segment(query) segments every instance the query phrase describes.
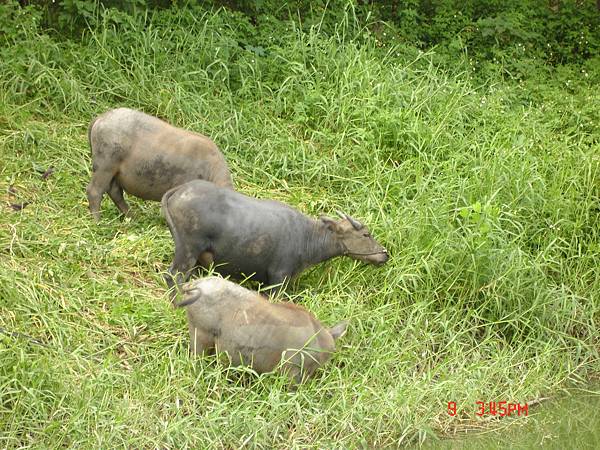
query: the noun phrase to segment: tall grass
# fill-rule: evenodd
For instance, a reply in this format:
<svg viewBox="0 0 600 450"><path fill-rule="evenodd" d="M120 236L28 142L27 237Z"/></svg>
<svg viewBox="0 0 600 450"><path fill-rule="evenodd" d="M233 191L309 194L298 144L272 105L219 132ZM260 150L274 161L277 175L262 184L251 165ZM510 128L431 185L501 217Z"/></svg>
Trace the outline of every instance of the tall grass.
<svg viewBox="0 0 600 450"><path fill-rule="evenodd" d="M238 45L247 24L238 15L197 9L166 10L136 17L108 9L79 41L64 41L40 31L34 23L6 37L0 52L0 189L3 199L0 221L0 327L34 336L50 346L41 347L24 340L0 336L0 446L5 447L204 447L208 446L323 447L389 446L415 442L475 423L475 401L526 402L598 373L600 267L599 208L600 194L598 92L582 78L567 90L552 78L522 84L473 78L467 59L453 68L436 65L434 54L411 53L400 47L382 48L348 13L334 34L326 35L316 26L304 33L290 21L261 52ZM134 107L213 137L230 162L237 188L246 194L282 200L309 214L332 213L337 207L363 220L393 255L388 265L378 269L341 259L322 264L302 275L287 293L329 325L347 317L352 325L331 363L311 382L291 393L277 375L250 376L242 369L228 369L209 359L188 358L184 315L170 308L162 278L174 249L157 204L129 198L137 214L132 220L119 220L116 208L105 199L102 223L91 224L84 192L91 166L85 130L93 116L116 106ZM456 400L462 413L449 417L446 402ZM51 165L56 170L45 180L40 174Z"/></svg>

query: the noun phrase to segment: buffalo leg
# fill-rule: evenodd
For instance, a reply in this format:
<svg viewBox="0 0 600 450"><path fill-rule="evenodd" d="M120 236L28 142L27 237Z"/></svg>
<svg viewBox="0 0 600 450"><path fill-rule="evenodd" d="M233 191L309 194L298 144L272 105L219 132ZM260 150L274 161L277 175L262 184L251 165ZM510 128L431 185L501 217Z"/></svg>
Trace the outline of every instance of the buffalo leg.
<svg viewBox="0 0 600 450"><path fill-rule="evenodd" d="M100 208L102 197L110 188L113 177L113 173L106 171L97 171L93 173L92 178L87 188L87 195L91 214L96 222L100 220Z"/></svg>
<svg viewBox="0 0 600 450"><path fill-rule="evenodd" d="M165 276L165 280L169 289L171 289L171 300L174 301L176 296L176 292L173 288L176 284L179 288L188 279L197 262L197 254L201 254L205 251L204 247L200 252L193 251L193 249L186 245L176 245L174 258L168 272Z"/></svg>
<svg viewBox="0 0 600 450"><path fill-rule="evenodd" d="M268 285L273 286L265 290L269 296L274 296L283 288L283 284L287 277L287 273L280 270L270 271L269 269L268 274Z"/></svg>
<svg viewBox="0 0 600 450"><path fill-rule="evenodd" d="M209 269L211 265L214 261L214 254L208 251L206 251L201 253L198 259L198 264L205 269Z"/></svg>
<svg viewBox="0 0 600 450"><path fill-rule="evenodd" d="M190 351L192 355L212 354L215 345L214 341L214 337L210 334L199 328L190 325L189 329L190 339Z"/></svg>
<svg viewBox="0 0 600 450"><path fill-rule="evenodd" d="M123 195L123 190L121 186L117 182L116 178L113 178L111 182L109 191L108 192L109 196L119 209L123 215L127 216L129 211L129 206L125 201Z"/></svg>
<svg viewBox="0 0 600 450"><path fill-rule="evenodd" d="M212 252L205 251L198 257L197 262L195 267L192 271L190 275L193 276L197 276L200 272L200 268L209 269L211 265L214 261Z"/></svg>

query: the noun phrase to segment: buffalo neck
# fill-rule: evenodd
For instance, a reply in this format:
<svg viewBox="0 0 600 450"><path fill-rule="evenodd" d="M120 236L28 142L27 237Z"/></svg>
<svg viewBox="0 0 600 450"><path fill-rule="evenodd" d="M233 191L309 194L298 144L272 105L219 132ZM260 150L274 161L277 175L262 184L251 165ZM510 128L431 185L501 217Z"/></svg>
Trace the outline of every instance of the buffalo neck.
<svg viewBox="0 0 600 450"><path fill-rule="evenodd" d="M307 229L304 241L304 247L302 253L302 259L305 266L314 265L345 253L345 249L341 242L337 240L334 233L330 231L324 223L319 220L312 220Z"/></svg>

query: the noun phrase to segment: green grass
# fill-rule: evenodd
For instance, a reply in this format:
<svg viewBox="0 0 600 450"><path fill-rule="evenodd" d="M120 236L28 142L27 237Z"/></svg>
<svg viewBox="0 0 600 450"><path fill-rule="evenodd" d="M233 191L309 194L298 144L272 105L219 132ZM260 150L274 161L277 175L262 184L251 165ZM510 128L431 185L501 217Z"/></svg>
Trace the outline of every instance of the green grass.
<svg viewBox="0 0 600 450"><path fill-rule="evenodd" d="M469 407L478 400L524 402L599 373L600 315L600 197L599 90L575 69L519 83L475 76L465 60L450 69L436 64L435 55L381 47L360 26L348 27L349 16L342 18L336 35L280 28L266 56L243 50L236 44L244 22L227 12L210 13L181 9L135 18L111 11L79 41L66 41L44 34L28 21L0 49L0 327L34 336L48 344L48 348L0 335L0 447L166 448L257 445L268 447L378 447L420 442L478 422ZM96 226L89 216L85 191L91 168L86 128L93 116L118 105L138 108L212 137L229 160L237 189L249 195L282 200L313 216L341 209L367 223L375 237L391 251L391 261L380 269L339 258L306 271L288 290L289 297L308 308L327 325L349 318L351 325L332 361L310 382L291 393L280 376L249 376L244 370L227 369L211 359L189 359L184 312L170 308L162 276L172 259L173 245L158 204L128 198L137 215L123 222L108 197L103 202L103 220ZM464 411L455 418L446 414L450 399ZM51 165L56 171L44 181L40 173ZM30 202L22 211L10 206Z"/></svg>
<svg viewBox="0 0 600 450"><path fill-rule="evenodd" d="M513 418L503 419L501 423L497 423L498 427L493 429L484 425L479 430L473 429L466 433L457 433L452 438L441 441L431 441L421 447L425 449L446 450L483 450L501 448L524 450L535 448L554 449L574 448L579 449L596 449L600 440L600 421L597 416L588 414L590 410L594 410L600 404L600 389L595 381L585 389L574 389L565 393L560 393L544 404L542 408L530 408L527 421L519 421Z"/></svg>

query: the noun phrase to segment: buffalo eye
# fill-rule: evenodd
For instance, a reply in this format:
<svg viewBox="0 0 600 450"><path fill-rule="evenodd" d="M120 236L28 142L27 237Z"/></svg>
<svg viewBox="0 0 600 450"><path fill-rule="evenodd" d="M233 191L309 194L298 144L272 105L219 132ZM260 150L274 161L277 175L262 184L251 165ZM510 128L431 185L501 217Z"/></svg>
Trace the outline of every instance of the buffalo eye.
<svg viewBox="0 0 600 450"><path fill-rule="evenodd" d="M370 233L366 232L368 233L363 233L363 237L370 237L371 236Z"/></svg>

